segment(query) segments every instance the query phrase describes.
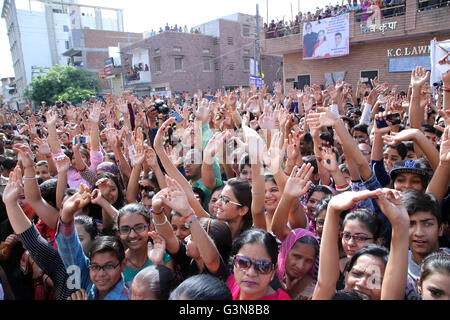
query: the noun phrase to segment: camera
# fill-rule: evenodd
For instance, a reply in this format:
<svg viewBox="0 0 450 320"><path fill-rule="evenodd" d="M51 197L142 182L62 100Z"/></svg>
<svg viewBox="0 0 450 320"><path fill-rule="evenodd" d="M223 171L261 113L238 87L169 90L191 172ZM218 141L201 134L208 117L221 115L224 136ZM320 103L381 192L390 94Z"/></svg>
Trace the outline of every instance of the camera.
<svg viewBox="0 0 450 320"><path fill-rule="evenodd" d="M154 107L157 112L162 114L167 115L169 112L169 108L165 103L165 101L161 99L157 99L154 103Z"/></svg>

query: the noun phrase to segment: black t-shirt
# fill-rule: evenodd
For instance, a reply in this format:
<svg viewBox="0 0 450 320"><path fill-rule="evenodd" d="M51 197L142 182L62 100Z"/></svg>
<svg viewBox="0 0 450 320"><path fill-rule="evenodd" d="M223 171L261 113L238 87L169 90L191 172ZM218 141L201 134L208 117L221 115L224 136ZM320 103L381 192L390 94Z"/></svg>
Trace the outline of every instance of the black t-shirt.
<svg viewBox="0 0 450 320"><path fill-rule="evenodd" d="M200 273L197 265L195 260L186 255L186 246L180 239L179 241L180 246L178 252L174 254L170 254L174 261L176 267L181 273L181 280L185 280L191 276L197 275ZM219 268L216 273L213 273L208 270L206 266L204 268L202 274L209 274L215 276L221 280L226 281L229 274L226 264L221 257L220 260L220 264Z"/></svg>

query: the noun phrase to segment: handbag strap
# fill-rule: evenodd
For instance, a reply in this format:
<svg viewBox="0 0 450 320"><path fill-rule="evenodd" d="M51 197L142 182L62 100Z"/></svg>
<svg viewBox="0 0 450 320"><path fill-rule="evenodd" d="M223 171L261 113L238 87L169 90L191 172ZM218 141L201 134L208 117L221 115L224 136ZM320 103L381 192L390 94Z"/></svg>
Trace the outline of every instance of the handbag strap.
<svg viewBox="0 0 450 320"><path fill-rule="evenodd" d="M16 300L13 292L10 286L9 282L5 273L2 267L0 265L0 278L1 282L4 292L4 296L5 300Z"/></svg>

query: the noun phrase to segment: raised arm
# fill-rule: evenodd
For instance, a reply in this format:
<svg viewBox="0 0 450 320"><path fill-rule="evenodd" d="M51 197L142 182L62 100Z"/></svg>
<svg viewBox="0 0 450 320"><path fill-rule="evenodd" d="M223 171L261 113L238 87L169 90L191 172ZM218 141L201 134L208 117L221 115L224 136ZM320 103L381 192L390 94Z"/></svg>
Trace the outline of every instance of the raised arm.
<svg viewBox="0 0 450 320"><path fill-rule="evenodd" d="M290 176L286 184L279 203L273 216L271 228L273 233L283 242L291 230L291 228L287 225L290 211L292 207L295 207L298 203L300 197L307 193L311 185L310 178L314 170L310 163L306 164L303 164L301 168L296 166L292 171ZM306 213L302 210L301 217L304 223L298 227L306 228Z"/></svg>
<svg viewBox="0 0 450 320"><path fill-rule="evenodd" d="M176 180L182 187L188 198L189 203L199 217L210 217L208 213L204 210L200 203L196 198L191 186L184 176L183 176L171 161L168 156L163 146L163 134L167 131L169 126L175 121L175 118L170 118L161 125L155 138L154 145L155 150L160 159L162 164L168 175Z"/></svg>
<svg viewBox="0 0 450 320"><path fill-rule="evenodd" d="M404 300L408 271L408 252L409 242L408 238L409 222L409 218L408 213L402 202L400 192L390 189L379 189L374 191L376 196L376 202L391 223L392 227L392 234L389 257L385 270L381 290L381 300Z"/></svg>
<svg viewBox="0 0 450 320"><path fill-rule="evenodd" d="M183 216L185 220L187 219L186 223L190 225L190 228L192 239L197 246L201 257L206 266L210 272L214 273L218 271L220 264L220 255L213 241L200 224L196 215L190 206L183 189L177 182L177 181L167 176L168 192L167 197L163 197L163 201L174 210L178 212Z"/></svg>
<svg viewBox="0 0 450 320"><path fill-rule="evenodd" d="M30 149L27 145L21 144L14 146L13 150L17 152L24 168L24 192L26 201L47 226L54 230L56 229L57 222L59 214L58 210L54 207L56 203L52 205L48 204L42 197L35 173L34 162L32 158L32 153Z"/></svg>
<svg viewBox="0 0 450 320"><path fill-rule="evenodd" d="M412 71L411 78L411 82L412 90L410 103L409 110L409 117L410 123L412 128L420 129L423 123L424 119L424 109L420 107L420 102L422 91L423 86L429 81L430 74L429 70L428 72L422 67L418 66Z"/></svg>
<svg viewBox="0 0 450 320"><path fill-rule="evenodd" d="M364 190L366 191L354 192L350 191L339 194L333 197L329 202L325 219L320 246L319 268L318 279L312 299L315 300L331 300L336 291L336 284L339 278L339 248L338 244L339 238L339 217L342 211L350 209L354 207L358 201L366 199L370 197L372 191Z"/></svg>
<svg viewBox="0 0 450 320"><path fill-rule="evenodd" d="M450 172L450 127L448 124L441 138L441 140L439 164L427 188L426 192L434 195L441 204L443 200L448 191Z"/></svg>

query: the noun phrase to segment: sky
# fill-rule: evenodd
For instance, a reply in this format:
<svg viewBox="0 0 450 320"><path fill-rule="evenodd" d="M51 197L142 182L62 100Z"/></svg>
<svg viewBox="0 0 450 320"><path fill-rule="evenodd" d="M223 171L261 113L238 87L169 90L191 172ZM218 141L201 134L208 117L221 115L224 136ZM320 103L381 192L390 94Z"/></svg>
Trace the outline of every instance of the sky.
<svg viewBox="0 0 450 320"><path fill-rule="evenodd" d="M124 31L129 32L141 32L154 30L156 31L168 24L182 26L187 24L188 28L214 20L218 18L236 13L255 15L257 3L259 7L259 13L266 23L267 18L278 20L291 20L291 16L295 17L300 8L301 12L314 11L316 7L322 8L330 4L342 3L341 1L333 0L230 0L223 1L211 0L167 0L163 1L145 0L78 0L78 3L123 9ZM14 76L5 19L1 19L0 24L0 78ZM3 0L0 0L3 6Z"/></svg>

